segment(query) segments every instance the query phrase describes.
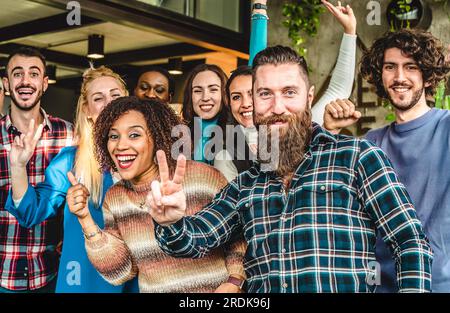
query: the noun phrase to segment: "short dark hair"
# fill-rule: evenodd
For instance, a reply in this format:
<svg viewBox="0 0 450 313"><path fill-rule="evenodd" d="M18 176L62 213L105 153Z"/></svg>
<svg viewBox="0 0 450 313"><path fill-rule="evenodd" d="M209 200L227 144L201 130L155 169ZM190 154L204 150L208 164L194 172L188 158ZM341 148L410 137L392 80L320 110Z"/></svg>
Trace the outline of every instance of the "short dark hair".
<svg viewBox="0 0 450 313"><path fill-rule="evenodd" d="M441 80L446 79L446 75L450 70L449 65L445 61L445 50L440 41L429 32L415 29L402 29L395 32L386 32L382 37L375 40L370 49L364 52L360 62L360 72L365 79L376 87L376 92L379 97L387 99L388 97L383 84L382 75L385 51L391 48L397 48L401 50L404 55L413 58L421 70L424 84L429 82L430 86L424 88L427 96L433 96L435 92L436 87Z"/></svg>
<svg viewBox="0 0 450 313"><path fill-rule="evenodd" d="M157 72L161 74L166 77L169 83L169 95L173 98L175 91L175 81L172 75L164 68L159 66L153 65L149 66L146 66L144 70L141 71L137 77L136 86L141 76L146 73L151 72Z"/></svg>
<svg viewBox="0 0 450 313"><path fill-rule="evenodd" d="M8 75L8 67L11 59L16 55L28 57L35 57L39 58L42 62L44 66L44 78L46 75L46 61L45 57L38 49L31 47L19 47L19 48L15 50L9 55L6 63L5 74L6 78Z"/></svg>
<svg viewBox="0 0 450 313"><path fill-rule="evenodd" d="M170 171L173 172L177 163L171 156L172 145L179 139L172 137L171 132L174 127L183 124L181 120L169 106L161 101L156 99L148 99L142 100L134 96L128 97L122 97L114 100L104 108L96 120L94 128L94 132L95 154L98 162L103 169L111 168L116 169L107 147L109 138L108 135L111 127L121 116L130 111L136 111L142 113L146 121L146 123L154 144L154 153L159 150L163 150L165 152Z"/></svg>
<svg viewBox="0 0 450 313"><path fill-rule="evenodd" d="M259 52L255 57L253 61L253 80L255 77L256 71L260 66L269 64L277 66L283 64L295 64L299 65L300 73L303 77L307 86L309 86L308 67L305 59L296 52L296 51L289 47L285 46L277 45L278 46L269 47Z"/></svg>

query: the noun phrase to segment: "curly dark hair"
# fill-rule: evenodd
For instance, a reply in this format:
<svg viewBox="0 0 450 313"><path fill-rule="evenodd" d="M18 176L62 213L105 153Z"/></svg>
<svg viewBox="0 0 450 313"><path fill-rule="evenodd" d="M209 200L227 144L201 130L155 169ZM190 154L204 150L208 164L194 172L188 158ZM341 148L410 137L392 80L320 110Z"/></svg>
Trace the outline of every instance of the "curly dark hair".
<svg viewBox="0 0 450 313"><path fill-rule="evenodd" d="M424 88L427 96L433 96L438 83L442 80L447 80L446 76L450 69L449 65L445 61L445 50L441 42L429 32L418 30L402 29L395 32L388 32L374 42L371 48L363 54L360 64L360 72L365 79L376 87L376 92L379 97L386 99L388 96L383 85L382 78L382 73L385 50L392 48L397 48L401 50L403 54L414 59L421 70L424 84L429 82L430 86Z"/></svg>
<svg viewBox="0 0 450 313"><path fill-rule="evenodd" d="M154 144L154 155L159 149L165 152L171 174L176 166L176 160L171 157L171 150L172 146L178 139L170 135L173 128L178 125L185 125L182 121L168 105L156 99L151 99L141 100L134 96L130 97L122 97L114 100L108 105L103 110L97 118L94 128L94 133L95 153L97 160L103 169L114 168L112 169L117 170L108 150L107 146L109 137L108 135L111 128L115 121L116 121L127 112L134 111L140 112L145 118L149 132Z"/></svg>

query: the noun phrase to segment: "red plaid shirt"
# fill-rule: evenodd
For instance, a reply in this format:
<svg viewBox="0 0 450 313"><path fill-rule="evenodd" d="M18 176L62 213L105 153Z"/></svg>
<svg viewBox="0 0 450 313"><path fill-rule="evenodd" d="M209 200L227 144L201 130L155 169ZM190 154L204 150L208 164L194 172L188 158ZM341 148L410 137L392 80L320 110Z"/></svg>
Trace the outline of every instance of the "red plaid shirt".
<svg viewBox="0 0 450 313"><path fill-rule="evenodd" d="M15 218L4 209L10 187L9 152L14 138L18 131L11 123L10 115L6 115L0 119L1 136L0 140L0 287L15 291L24 290L35 290L45 286L56 277L59 263L59 257L55 247L61 239L62 228L58 218L51 218L36 226L29 229L20 226ZM45 170L51 161L63 147L72 145L73 135L73 125L66 121L49 116L42 110L44 117L44 126L43 133L34 153L27 166L27 171L30 184L35 185L44 180Z"/></svg>

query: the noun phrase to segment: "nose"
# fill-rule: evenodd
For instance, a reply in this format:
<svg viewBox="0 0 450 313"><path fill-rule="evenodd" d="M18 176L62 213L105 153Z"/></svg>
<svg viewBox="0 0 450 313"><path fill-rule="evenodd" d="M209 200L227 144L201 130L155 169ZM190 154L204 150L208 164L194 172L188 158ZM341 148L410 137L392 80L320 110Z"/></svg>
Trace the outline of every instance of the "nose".
<svg viewBox="0 0 450 313"><path fill-rule="evenodd" d="M201 100L204 101L208 101L210 98L210 94L208 90L203 90L202 95L202 96Z"/></svg>
<svg viewBox="0 0 450 313"><path fill-rule="evenodd" d="M128 149L128 141L126 136L119 136L119 139L117 140L116 149L118 151L123 151Z"/></svg>
<svg viewBox="0 0 450 313"><path fill-rule="evenodd" d="M242 105L241 103L242 108L247 109L252 108L253 104L253 100L251 95L245 95L243 96Z"/></svg>
<svg viewBox="0 0 450 313"><path fill-rule="evenodd" d="M150 88L145 94L146 97L150 99L154 99L157 98L155 91L153 88Z"/></svg>
<svg viewBox="0 0 450 313"><path fill-rule="evenodd" d="M282 99L282 96L280 95L275 95L273 100L272 111L273 114L281 115L285 113L286 109Z"/></svg>
<svg viewBox="0 0 450 313"><path fill-rule="evenodd" d="M406 80L405 75L405 73L402 67L400 66L398 66L395 72L395 78L394 76L395 81L400 82L402 82Z"/></svg>

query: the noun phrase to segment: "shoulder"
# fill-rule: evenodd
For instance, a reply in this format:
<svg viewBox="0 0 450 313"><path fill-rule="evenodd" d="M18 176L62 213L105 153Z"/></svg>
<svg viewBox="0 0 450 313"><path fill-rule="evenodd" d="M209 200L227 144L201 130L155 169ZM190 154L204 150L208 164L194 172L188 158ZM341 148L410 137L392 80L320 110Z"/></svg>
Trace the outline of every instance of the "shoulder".
<svg viewBox="0 0 450 313"><path fill-rule="evenodd" d="M61 135L64 134L68 137L73 137L74 128L73 124L67 121L60 118L51 116L52 115L47 115L49 123L51 124L52 130L53 132Z"/></svg>
<svg viewBox="0 0 450 313"><path fill-rule="evenodd" d="M391 125L386 125L386 126L368 131L366 135L365 136L366 139L374 143L378 143L381 139L386 133L390 126Z"/></svg>
<svg viewBox="0 0 450 313"><path fill-rule="evenodd" d="M186 167L185 177L183 182L185 185L194 184L206 184L214 187L221 188L227 184L227 181L223 174L217 169L207 164L190 160L187 160Z"/></svg>
<svg viewBox="0 0 450 313"><path fill-rule="evenodd" d="M51 161L47 169L48 170L53 170L58 169L62 171L70 171L73 167L73 165L75 161L75 157L77 149L77 147L75 146L68 146L63 148L59 151L59 152Z"/></svg>

